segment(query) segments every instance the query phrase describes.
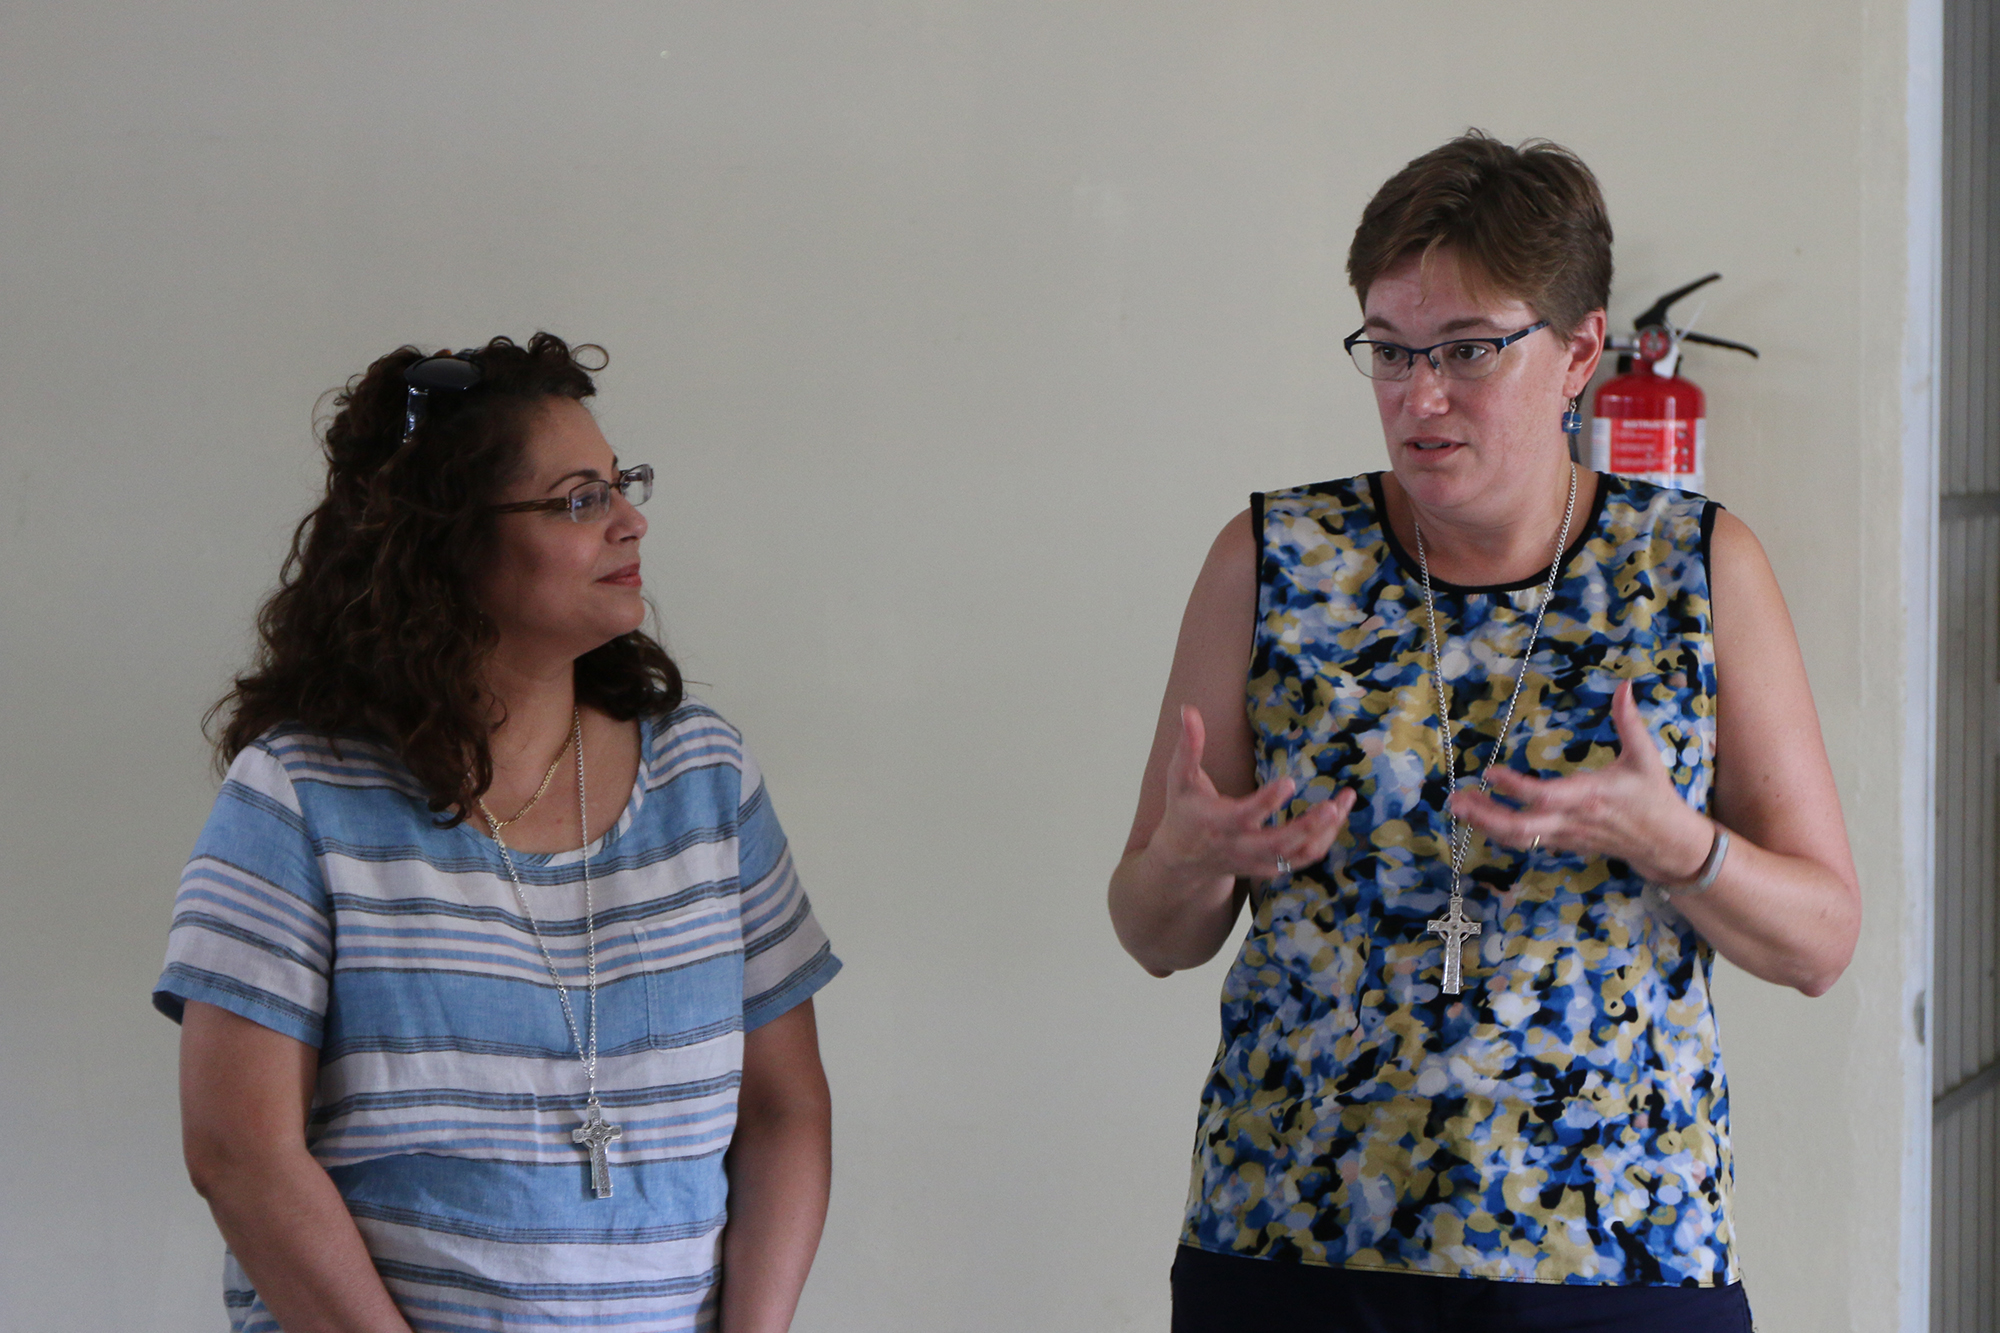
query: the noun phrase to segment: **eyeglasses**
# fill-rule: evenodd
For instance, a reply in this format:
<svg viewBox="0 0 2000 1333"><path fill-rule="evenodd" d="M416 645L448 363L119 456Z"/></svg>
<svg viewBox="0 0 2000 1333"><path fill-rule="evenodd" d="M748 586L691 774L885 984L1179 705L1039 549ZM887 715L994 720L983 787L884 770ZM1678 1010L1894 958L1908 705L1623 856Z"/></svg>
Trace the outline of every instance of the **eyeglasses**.
<svg viewBox="0 0 2000 1333"><path fill-rule="evenodd" d="M1375 380L1401 381L1409 378L1419 357L1426 360L1435 372L1455 380L1476 380L1491 374L1498 366L1500 352L1513 343L1549 325L1544 320L1501 338L1460 338L1418 348L1363 338L1364 328L1345 339L1343 345L1361 373Z"/></svg>
<svg viewBox="0 0 2000 1333"><path fill-rule="evenodd" d="M430 392L435 390L462 391L472 388L480 382L483 372L478 365L461 354L433 356L413 363L404 369L403 377L407 387L406 408L406 422L403 443L407 445L424 415Z"/></svg>
<svg viewBox="0 0 2000 1333"><path fill-rule="evenodd" d="M615 478L586 481L570 489L564 497L510 503L489 507L492 513L547 512L566 512L573 522L588 523L601 521L609 517L611 510L611 494L615 490L635 507L645 504L652 494L654 471L650 465L639 465L620 471Z"/></svg>

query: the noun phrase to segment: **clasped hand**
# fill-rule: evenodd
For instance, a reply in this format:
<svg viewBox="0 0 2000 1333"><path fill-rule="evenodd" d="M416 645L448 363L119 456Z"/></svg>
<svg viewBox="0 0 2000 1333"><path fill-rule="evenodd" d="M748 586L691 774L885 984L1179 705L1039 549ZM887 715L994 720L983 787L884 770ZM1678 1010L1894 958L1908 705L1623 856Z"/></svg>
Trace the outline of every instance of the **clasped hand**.
<svg viewBox="0 0 2000 1333"><path fill-rule="evenodd" d="M1499 765L1489 771L1491 790L1517 804L1518 809L1477 790L1460 790L1450 799L1451 812L1492 841L1523 850L1533 845L1624 860L1638 876L1657 883L1678 883L1695 877L1705 861L1713 834L1713 824L1682 798L1634 701L1630 680L1617 687L1610 710L1621 748L1617 759L1605 767L1556 779L1537 779Z"/></svg>
<svg viewBox="0 0 2000 1333"><path fill-rule="evenodd" d="M1164 812L1148 848L1197 878L1268 880L1282 873L1287 866L1303 868L1326 857L1355 802L1353 790L1343 790L1292 820L1273 825L1267 822L1295 795L1296 785L1290 777L1275 778L1241 799L1222 795L1201 764L1206 729L1198 708L1181 707L1181 732L1167 767Z"/></svg>

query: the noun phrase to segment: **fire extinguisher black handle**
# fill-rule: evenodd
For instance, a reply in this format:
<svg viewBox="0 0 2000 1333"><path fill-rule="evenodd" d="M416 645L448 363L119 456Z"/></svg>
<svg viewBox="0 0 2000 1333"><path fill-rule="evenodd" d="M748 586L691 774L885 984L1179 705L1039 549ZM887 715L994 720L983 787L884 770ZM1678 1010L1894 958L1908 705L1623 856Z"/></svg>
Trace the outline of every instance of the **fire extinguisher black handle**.
<svg viewBox="0 0 2000 1333"><path fill-rule="evenodd" d="M1748 345L1696 332L1688 332L1681 335L1683 341L1744 352L1755 358L1760 357L1757 349Z"/></svg>
<svg viewBox="0 0 2000 1333"><path fill-rule="evenodd" d="M1648 327L1664 327L1668 321L1668 311L1672 305L1694 291L1721 278L1720 272L1714 272L1671 291L1660 298L1634 321L1634 329L1644 329Z"/></svg>

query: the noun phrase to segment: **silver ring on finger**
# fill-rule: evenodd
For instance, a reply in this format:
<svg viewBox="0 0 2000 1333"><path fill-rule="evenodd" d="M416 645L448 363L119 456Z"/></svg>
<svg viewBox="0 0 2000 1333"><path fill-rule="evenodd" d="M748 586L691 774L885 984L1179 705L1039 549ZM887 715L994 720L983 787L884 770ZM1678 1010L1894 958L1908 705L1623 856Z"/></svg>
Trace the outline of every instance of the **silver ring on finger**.
<svg viewBox="0 0 2000 1333"><path fill-rule="evenodd" d="M1542 836L1537 833L1532 839L1526 850L1530 855L1538 851L1542 842Z"/></svg>
<svg viewBox="0 0 2000 1333"><path fill-rule="evenodd" d="M1290 878L1292 871L1291 863L1286 857L1280 855L1275 858L1280 877Z"/></svg>

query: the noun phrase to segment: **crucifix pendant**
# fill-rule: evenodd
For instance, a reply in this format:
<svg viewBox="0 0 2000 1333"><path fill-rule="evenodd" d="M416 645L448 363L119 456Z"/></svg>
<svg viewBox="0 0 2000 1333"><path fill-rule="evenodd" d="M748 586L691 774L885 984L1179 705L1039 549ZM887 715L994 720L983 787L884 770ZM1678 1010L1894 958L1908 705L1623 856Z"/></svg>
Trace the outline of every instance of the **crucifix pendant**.
<svg viewBox="0 0 2000 1333"><path fill-rule="evenodd" d="M1483 927L1463 914L1463 898L1455 892L1451 897L1447 914L1443 917L1430 920L1427 924L1427 932L1442 937L1444 945L1442 993L1450 995L1460 994L1462 990L1462 946L1465 941L1480 934Z"/></svg>
<svg viewBox="0 0 2000 1333"><path fill-rule="evenodd" d="M619 1125L606 1121L597 1102L593 1099L586 1108L586 1120L572 1134L573 1141L586 1147L590 1157L592 1190L597 1198L610 1197L613 1191L607 1156L608 1144L622 1137L622 1129Z"/></svg>

